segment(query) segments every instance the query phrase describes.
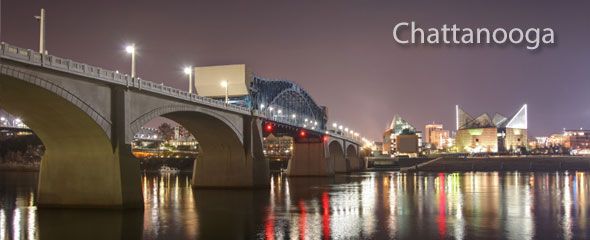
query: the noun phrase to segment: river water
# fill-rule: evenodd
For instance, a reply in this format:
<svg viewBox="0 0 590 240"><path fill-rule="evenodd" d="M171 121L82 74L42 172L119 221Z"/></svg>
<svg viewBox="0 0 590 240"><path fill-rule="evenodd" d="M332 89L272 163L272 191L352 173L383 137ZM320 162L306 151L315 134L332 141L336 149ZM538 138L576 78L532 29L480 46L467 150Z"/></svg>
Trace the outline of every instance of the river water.
<svg viewBox="0 0 590 240"><path fill-rule="evenodd" d="M190 185L191 175L170 175L148 174L143 176L144 211L86 210L60 210L36 209L35 204L37 173L0 172L0 240L9 239L386 239L398 238L410 239L590 239L590 172L555 173L431 173L401 174L396 172L362 173L325 178L290 178L280 175L273 175L270 189L250 190L193 190Z"/></svg>

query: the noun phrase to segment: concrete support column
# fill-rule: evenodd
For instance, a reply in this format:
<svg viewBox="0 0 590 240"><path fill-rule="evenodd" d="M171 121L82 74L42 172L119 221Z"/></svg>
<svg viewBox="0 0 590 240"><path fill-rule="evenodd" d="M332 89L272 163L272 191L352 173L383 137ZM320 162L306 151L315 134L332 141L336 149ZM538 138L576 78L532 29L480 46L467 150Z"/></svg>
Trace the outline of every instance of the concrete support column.
<svg viewBox="0 0 590 240"><path fill-rule="evenodd" d="M202 155L195 160L192 186L198 188L238 188L269 187L270 179L268 165L263 153L261 125L261 121L252 117L244 117L243 122L243 137L242 141L236 137L234 132L223 123L219 121L209 121L205 123L199 123L193 119L180 120L179 122L188 129L195 129L195 133L202 150ZM208 126L207 128L197 126L197 125ZM178 121L183 118L173 118Z"/></svg>
<svg viewBox="0 0 590 240"><path fill-rule="evenodd" d="M117 88L112 91L111 99L112 109L112 134L110 140L94 122L86 115L71 107L55 107L67 115L57 117L63 119L53 119L52 123L66 124L56 129L39 126L41 138L47 149L41 163L39 178L38 197L38 207L47 207L62 208L66 207L87 208L143 208L143 196L141 192L141 180L139 163L131 154L130 144L125 141L129 125L125 114L127 109L126 92L123 88Z"/></svg>
<svg viewBox="0 0 590 240"><path fill-rule="evenodd" d="M265 157L263 151L262 120L256 118L250 117L245 120L245 126L249 126L244 131L249 140L245 141L246 151L247 157L250 158L253 163L253 180L254 186L270 187L270 175L269 162Z"/></svg>
<svg viewBox="0 0 590 240"><path fill-rule="evenodd" d="M329 162L326 156L326 144L322 142L295 142L293 148L293 156L289 163L287 173L290 176L330 176L334 175L334 164Z"/></svg>

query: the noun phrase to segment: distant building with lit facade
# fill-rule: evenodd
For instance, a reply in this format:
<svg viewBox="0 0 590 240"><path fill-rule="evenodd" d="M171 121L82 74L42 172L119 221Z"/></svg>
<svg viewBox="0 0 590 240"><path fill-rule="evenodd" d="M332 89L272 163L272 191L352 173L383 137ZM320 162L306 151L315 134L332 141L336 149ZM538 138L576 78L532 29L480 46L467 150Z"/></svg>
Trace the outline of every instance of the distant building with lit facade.
<svg viewBox="0 0 590 240"><path fill-rule="evenodd" d="M436 149L440 150L446 148L444 147L449 147L450 143L449 139L450 137L450 133L449 131L444 129L442 124L437 124L433 123L425 126L424 135L424 142L428 145L430 145L430 149Z"/></svg>
<svg viewBox="0 0 590 240"><path fill-rule="evenodd" d="M585 130L581 129L579 130L564 130L563 134L564 138L563 146L569 149L574 150L579 150L590 149L590 130Z"/></svg>
<svg viewBox="0 0 590 240"><path fill-rule="evenodd" d="M293 145L293 138L286 136L281 137L277 137L271 134L263 139L263 152L269 161L279 161L284 162L289 161L292 155Z"/></svg>
<svg viewBox="0 0 590 240"><path fill-rule="evenodd" d="M519 151L521 147L526 147L528 143L527 138L527 105L525 104L512 117L505 117L497 113L492 117L486 113L480 115L474 118L463 110L458 106L456 106L456 116L457 132L455 142L458 152L481 153L514 152Z"/></svg>
<svg viewBox="0 0 590 240"><path fill-rule="evenodd" d="M579 130L570 129L572 130L564 129L562 133L558 133L552 134L548 137L536 137L533 139L529 140L529 147L532 149L538 149L545 150L544 152L555 154L587 155L590 155L590 130L578 129Z"/></svg>
<svg viewBox="0 0 590 240"><path fill-rule="evenodd" d="M422 140L422 133L419 131L407 121L399 116L395 115L391 123L384 133L383 138L383 154L392 156L401 155L409 155L414 156L421 152Z"/></svg>

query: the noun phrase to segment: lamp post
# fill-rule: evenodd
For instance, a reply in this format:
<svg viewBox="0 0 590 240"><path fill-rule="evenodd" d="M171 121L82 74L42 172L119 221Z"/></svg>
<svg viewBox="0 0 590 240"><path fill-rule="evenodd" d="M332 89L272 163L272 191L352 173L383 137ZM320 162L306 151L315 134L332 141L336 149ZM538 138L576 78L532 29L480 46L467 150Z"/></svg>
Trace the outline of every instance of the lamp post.
<svg viewBox="0 0 590 240"><path fill-rule="evenodd" d="M125 49L128 54L131 54L131 77L134 78L135 78L136 74L135 59L135 52L136 54L135 45L133 44L129 45L125 48Z"/></svg>
<svg viewBox="0 0 590 240"><path fill-rule="evenodd" d="M45 11L42 7L39 16L34 16L38 21L39 19L39 28L39 52L42 54L47 54L47 52L45 48L45 25L46 21L45 16Z"/></svg>
<svg viewBox="0 0 590 240"><path fill-rule="evenodd" d="M184 68L184 72L187 76L188 74L189 82L189 88L188 92L190 93L194 92L192 91L193 87L193 82L192 77L193 73L192 66L189 66Z"/></svg>
<svg viewBox="0 0 590 240"><path fill-rule="evenodd" d="M221 83L221 85L224 89L225 87L225 103L228 103L229 102L228 97L228 82L225 80L224 79Z"/></svg>

